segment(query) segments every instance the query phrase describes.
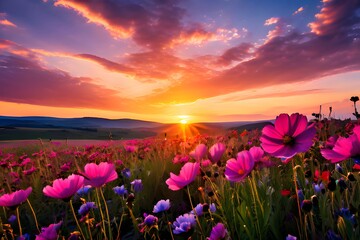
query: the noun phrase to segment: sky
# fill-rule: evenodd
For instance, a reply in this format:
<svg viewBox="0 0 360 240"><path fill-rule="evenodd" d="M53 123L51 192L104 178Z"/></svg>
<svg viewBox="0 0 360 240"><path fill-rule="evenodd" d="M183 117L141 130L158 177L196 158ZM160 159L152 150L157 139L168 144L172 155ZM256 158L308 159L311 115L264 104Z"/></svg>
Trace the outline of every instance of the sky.
<svg viewBox="0 0 360 240"><path fill-rule="evenodd" d="M168 123L186 119L190 122L250 121L272 119L281 113L302 113L312 118L311 113L319 113L321 104L322 114L328 117L330 106L332 110L331 117L343 119L351 117L354 107L351 96L360 96L360 0L148 0L0 0L0 115L7 116L101 117L113 119L131 118Z"/></svg>

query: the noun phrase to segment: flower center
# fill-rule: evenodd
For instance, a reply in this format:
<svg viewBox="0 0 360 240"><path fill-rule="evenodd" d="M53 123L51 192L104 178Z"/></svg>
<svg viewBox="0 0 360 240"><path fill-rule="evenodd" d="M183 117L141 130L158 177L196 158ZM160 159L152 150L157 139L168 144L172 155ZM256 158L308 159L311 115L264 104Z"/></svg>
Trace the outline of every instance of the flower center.
<svg viewBox="0 0 360 240"><path fill-rule="evenodd" d="M239 169L237 173L240 175L242 175L246 172L242 169Z"/></svg>
<svg viewBox="0 0 360 240"><path fill-rule="evenodd" d="M285 145L289 145L291 146L295 144L295 140L292 136L286 135L283 137L283 142Z"/></svg>

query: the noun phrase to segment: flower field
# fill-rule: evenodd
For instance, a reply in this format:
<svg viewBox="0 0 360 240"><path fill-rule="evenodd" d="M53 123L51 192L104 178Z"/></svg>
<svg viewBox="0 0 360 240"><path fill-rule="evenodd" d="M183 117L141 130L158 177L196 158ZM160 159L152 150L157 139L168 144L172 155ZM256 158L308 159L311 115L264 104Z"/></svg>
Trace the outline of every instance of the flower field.
<svg viewBox="0 0 360 240"><path fill-rule="evenodd" d="M1 149L0 154L0 207L0 233L3 239L241 239L360 239L359 217L360 201L360 126L357 122L332 120L310 121L302 114L279 114L273 124L258 130L239 132L231 131L222 136L189 136L164 139L154 138L96 145L71 147L52 143L33 146Z"/></svg>

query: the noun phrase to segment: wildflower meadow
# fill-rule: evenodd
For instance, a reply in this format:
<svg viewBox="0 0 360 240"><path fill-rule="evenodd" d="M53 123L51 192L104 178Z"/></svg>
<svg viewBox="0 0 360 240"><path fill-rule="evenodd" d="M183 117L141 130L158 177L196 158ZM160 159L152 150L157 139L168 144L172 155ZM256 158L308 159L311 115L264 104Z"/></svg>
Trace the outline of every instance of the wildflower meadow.
<svg viewBox="0 0 360 240"><path fill-rule="evenodd" d="M234 130L220 136L209 136L205 135L125 140L121 143L108 142L107 144L78 147L52 143L41 143L27 147L3 148L0 152L1 180L0 197L0 239L198 239L360 239L359 217L360 201L360 122L329 119L310 120L302 114L278 114L273 124L257 130L238 132Z"/></svg>

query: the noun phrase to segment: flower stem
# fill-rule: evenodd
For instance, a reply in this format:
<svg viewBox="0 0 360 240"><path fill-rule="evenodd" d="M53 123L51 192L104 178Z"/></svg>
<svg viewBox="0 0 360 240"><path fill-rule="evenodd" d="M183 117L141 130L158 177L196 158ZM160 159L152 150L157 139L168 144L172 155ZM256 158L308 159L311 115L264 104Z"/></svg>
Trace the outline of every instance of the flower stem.
<svg viewBox="0 0 360 240"><path fill-rule="evenodd" d="M191 207L192 208L194 213L195 213L197 223L199 226L202 236L206 236L204 234L204 232L200 223L196 210L195 210L192 202L190 193L189 186L187 186L187 191Z"/></svg>
<svg viewBox="0 0 360 240"><path fill-rule="evenodd" d="M86 239L82 230L78 221L73 207L72 200L71 198L70 201L70 205L72 212L73 215L77 226L84 240L85 239Z"/></svg>
<svg viewBox="0 0 360 240"><path fill-rule="evenodd" d="M33 215L35 221L36 227L39 233L40 233L40 230L37 219L35 212L29 200L27 198L27 201Z"/></svg>
<svg viewBox="0 0 360 240"><path fill-rule="evenodd" d="M22 235L22 229L20 221L19 207L17 207L16 210L17 219L19 228L19 232L21 238Z"/></svg>
<svg viewBox="0 0 360 240"><path fill-rule="evenodd" d="M104 215L101 208L101 203L99 195L99 190L100 189L96 188L96 192L97 202L99 210L101 216L101 220L102 222L103 228L105 239L109 239L107 237L105 223Z"/></svg>
<svg viewBox="0 0 360 240"><path fill-rule="evenodd" d="M297 174L295 166L295 161L293 158L292 162L293 174L293 178L296 194L297 203L299 218L300 225L299 230L300 240L302 237L302 235L303 225L301 212L300 201L298 193L297 176Z"/></svg>
<svg viewBox="0 0 360 240"><path fill-rule="evenodd" d="M103 193L101 189L101 187L99 190L101 194L101 196L105 206L105 209L107 217L108 225L109 235L110 239L112 239L112 235L111 224L109 213L107 204Z"/></svg>

